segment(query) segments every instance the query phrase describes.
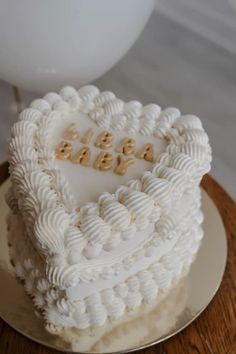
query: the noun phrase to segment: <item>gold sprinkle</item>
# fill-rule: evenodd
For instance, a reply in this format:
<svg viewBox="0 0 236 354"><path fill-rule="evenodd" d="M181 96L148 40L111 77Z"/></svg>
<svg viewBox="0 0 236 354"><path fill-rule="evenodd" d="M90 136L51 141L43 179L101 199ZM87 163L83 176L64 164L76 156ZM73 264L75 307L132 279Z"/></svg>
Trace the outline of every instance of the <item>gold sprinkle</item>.
<svg viewBox="0 0 236 354"><path fill-rule="evenodd" d="M136 216L133 215L131 218L131 223L135 223L136 221Z"/></svg>
<svg viewBox="0 0 236 354"><path fill-rule="evenodd" d="M40 157L38 159L38 164L42 164L43 163L43 159L44 158Z"/></svg>

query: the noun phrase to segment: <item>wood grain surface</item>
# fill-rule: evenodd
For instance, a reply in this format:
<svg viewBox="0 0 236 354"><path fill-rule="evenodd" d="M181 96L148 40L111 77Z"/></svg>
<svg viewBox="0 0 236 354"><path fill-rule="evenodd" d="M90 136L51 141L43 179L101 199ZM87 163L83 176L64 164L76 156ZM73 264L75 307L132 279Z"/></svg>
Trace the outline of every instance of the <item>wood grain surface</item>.
<svg viewBox="0 0 236 354"><path fill-rule="evenodd" d="M138 352L141 354L204 354L236 354L236 204L215 180L209 176L205 176L202 182L203 187L214 201L222 217L226 230L228 242L228 256L227 265L223 281L219 290L215 297L201 316L188 327L178 334L170 339L153 347ZM39 354L55 354L59 352L40 345L24 337L8 326L4 321L0 320L0 354L26 354L30 353ZM7 178L8 173L7 163L0 167L0 184Z"/></svg>

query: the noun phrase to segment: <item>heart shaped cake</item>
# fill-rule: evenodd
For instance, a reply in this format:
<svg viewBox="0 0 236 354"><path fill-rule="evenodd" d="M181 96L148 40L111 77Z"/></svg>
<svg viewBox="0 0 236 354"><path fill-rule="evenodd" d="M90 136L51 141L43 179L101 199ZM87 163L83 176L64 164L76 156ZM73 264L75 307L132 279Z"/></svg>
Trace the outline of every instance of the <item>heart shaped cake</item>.
<svg viewBox="0 0 236 354"><path fill-rule="evenodd" d="M41 311L48 329L66 327L88 328L103 325L107 319L119 318L128 311L139 307L142 303L155 299L170 288L189 268L199 248L203 234L201 226L203 219L201 208L199 184L203 175L210 170L211 150L200 119L193 115L182 115L177 108L162 109L156 104L142 105L139 101L124 102L109 91L101 92L94 86L88 85L77 90L71 87L64 87L59 94L49 93L42 99L37 99L19 115L19 120L13 125L9 147L9 159L11 179L11 187L7 194L6 199L11 210L8 218L10 253L18 277L23 280L27 293L32 297L35 307Z"/></svg>

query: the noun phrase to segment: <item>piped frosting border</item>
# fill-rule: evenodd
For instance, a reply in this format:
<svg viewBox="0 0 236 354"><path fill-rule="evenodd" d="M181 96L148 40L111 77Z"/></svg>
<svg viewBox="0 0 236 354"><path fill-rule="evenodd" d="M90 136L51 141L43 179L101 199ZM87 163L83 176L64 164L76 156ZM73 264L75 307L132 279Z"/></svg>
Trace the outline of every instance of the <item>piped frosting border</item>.
<svg viewBox="0 0 236 354"><path fill-rule="evenodd" d="M13 183L9 199L13 209L22 213L28 234L47 262L47 274L49 281L63 288L75 285L80 281L88 281L93 280L105 271L103 266L92 269L85 269L78 254L82 254L95 258L106 243L115 239L114 234L119 234L120 238L131 237L138 230L145 229L150 224L155 224L156 233L163 238L167 237L166 224L162 225L174 202L180 199L184 193L198 185L201 178L210 169L211 153L207 135L204 131L200 119L192 115L181 116L180 111L174 107L161 111L160 107L154 104L143 106L137 100L125 103L110 92L100 92L96 87L89 85L77 90L71 87L66 87L60 91L60 94L50 93L45 96L32 102L31 106L20 114L19 121L12 127L12 137L9 144L9 157L11 176ZM130 135L139 132L144 135L151 135L167 140L167 150L161 155L151 172L145 172L139 180L132 180L125 186L119 186L114 194L104 193L100 196L97 203L88 203L82 207L79 213L75 210L75 204L67 183L56 164L54 151L50 144L53 128L58 119L67 119L70 113L84 112L101 128L119 131L126 130ZM114 219L114 211L119 217L117 223ZM174 221L169 218L168 222L173 225ZM75 226L79 220L80 227Z"/></svg>

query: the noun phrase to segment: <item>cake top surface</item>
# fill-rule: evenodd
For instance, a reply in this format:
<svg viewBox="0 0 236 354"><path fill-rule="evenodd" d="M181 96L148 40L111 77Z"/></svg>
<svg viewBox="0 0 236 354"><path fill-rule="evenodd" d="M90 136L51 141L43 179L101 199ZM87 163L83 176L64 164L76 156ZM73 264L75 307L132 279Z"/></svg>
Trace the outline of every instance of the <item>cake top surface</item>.
<svg viewBox="0 0 236 354"><path fill-rule="evenodd" d="M71 87L65 87L59 94L49 93L42 99L37 99L25 110L20 114L18 122L13 126L9 149L9 157L13 197L10 201L15 209L20 210L26 226L27 232L41 255L46 258L48 276L54 283L64 287L74 286L80 281L91 281L118 263L122 259L127 258L130 250L160 247L164 239L159 237L157 242L153 242L156 233L161 234L164 227L161 223L167 216L172 220L179 211L173 206L183 197L186 190L199 184L202 175L210 169L211 153L207 136L199 119L192 115L182 115L177 108L169 108L162 110L156 103L144 106L139 101L124 102L116 97L111 91L101 92L94 86L89 85L77 90ZM130 240L136 234L136 242ZM141 231L145 229L146 237Z"/></svg>
<svg viewBox="0 0 236 354"><path fill-rule="evenodd" d="M160 153L165 151L166 144L165 140L154 136L150 130L150 135L144 135L139 132L126 131L125 129L119 130L106 125L100 126L90 118L89 113L71 113L66 119L61 120L55 128L52 138L52 147L56 151L57 159L56 164L68 181L72 193L78 208L88 202L96 202L101 194L104 192L114 193L118 186L125 184L134 179L140 179L144 171L152 170L154 162ZM145 151L148 147L152 148L149 161L140 156L140 152ZM105 164L100 168L96 165L101 156L106 156L103 160ZM125 117L121 112L116 118L118 121ZM102 115L109 121L111 116Z"/></svg>

